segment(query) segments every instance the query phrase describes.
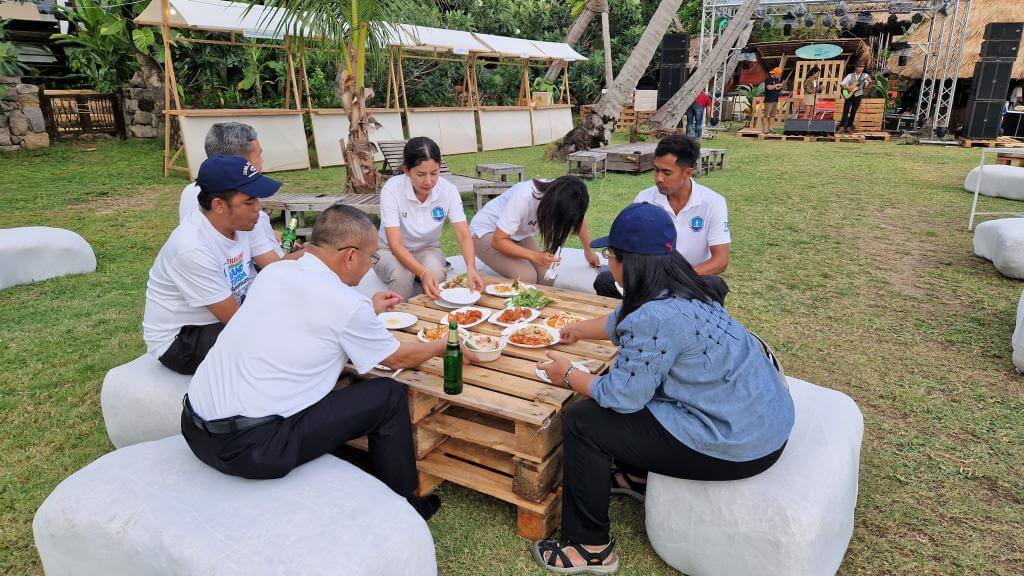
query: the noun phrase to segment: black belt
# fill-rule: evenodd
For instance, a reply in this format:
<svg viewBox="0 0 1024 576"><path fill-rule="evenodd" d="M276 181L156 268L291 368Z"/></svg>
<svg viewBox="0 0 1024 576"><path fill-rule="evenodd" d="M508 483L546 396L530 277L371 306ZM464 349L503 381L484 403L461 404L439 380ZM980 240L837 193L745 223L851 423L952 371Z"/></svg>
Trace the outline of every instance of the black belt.
<svg viewBox="0 0 1024 576"><path fill-rule="evenodd" d="M214 434L224 434L242 431L257 426L268 423L281 418L279 415L271 415L257 418L241 416L237 416L207 421L195 414L192 408L187 395L183 399L183 407L185 415L191 420L196 427L209 433Z"/></svg>

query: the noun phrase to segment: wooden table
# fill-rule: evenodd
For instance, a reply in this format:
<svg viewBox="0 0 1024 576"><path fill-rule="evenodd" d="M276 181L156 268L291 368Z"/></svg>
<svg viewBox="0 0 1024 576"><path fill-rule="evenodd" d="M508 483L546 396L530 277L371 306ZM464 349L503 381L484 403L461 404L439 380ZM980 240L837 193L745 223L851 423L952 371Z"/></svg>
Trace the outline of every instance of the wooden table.
<svg viewBox="0 0 1024 576"><path fill-rule="evenodd" d="M309 237L313 228L305 226L305 220L306 212L321 212L333 205L340 202L346 205L350 205L372 215L380 215L380 194L352 194L338 195L291 193L278 193L261 201L264 210L283 210L286 226L294 212L299 222L298 237Z"/></svg>
<svg viewBox="0 0 1024 576"><path fill-rule="evenodd" d="M1010 166L1014 164L1021 167L1024 167L1024 152L1019 153L997 153L996 165L1005 165Z"/></svg>
<svg viewBox="0 0 1024 576"><path fill-rule="evenodd" d="M593 150L587 150L570 153L567 157L568 170L567 171L568 175L572 175L590 178L596 178L598 174L606 176L606 167L607 153Z"/></svg>
<svg viewBox="0 0 1024 576"><path fill-rule="evenodd" d="M567 405L579 397L570 390L544 382L535 374L535 362L546 358L547 349L525 349L509 344L496 361L463 368L464 389L460 395L448 396L443 391L443 359L434 358L417 368L402 371L395 379L407 386L420 479L420 493L428 493L443 481L450 481L517 506L517 533L530 541L546 537L559 525L561 508L562 414ZM542 311L541 319L557 311L572 311L588 318L607 314L622 301L591 295L539 286L539 290L557 301ZM582 341L569 345L557 345L550 348L587 363L592 374L606 373L618 351L608 341ZM418 330L436 325L448 311L438 306L422 294L395 308L418 316L418 324L393 334L401 341L415 341ZM496 310L504 307L504 299L486 295L475 305ZM486 321L472 328L472 332L496 335L503 329ZM392 372L376 370L363 377L390 376ZM365 438L350 443L365 450ZM488 284L505 280L486 278Z"/></svg>
<svg viewBox="0 0 1024 576"><path fill-rule="evenodd" d="M525 179L525 167L508 163L492 163L490 164L478 164L475 168L477 178L485 178L496 181L507 182L510 175L517 175L519 183Z"/></svg>
<svg viewBox="0 0 1024 576"><path fill-rule="evenodd" d="M614 145L590 150L594 152L604 153L607 155L606 162L607 171L618 172L628 172L641 173L652 170L654 166L654 154L658 142L642 142L640 143Z"/></svg>

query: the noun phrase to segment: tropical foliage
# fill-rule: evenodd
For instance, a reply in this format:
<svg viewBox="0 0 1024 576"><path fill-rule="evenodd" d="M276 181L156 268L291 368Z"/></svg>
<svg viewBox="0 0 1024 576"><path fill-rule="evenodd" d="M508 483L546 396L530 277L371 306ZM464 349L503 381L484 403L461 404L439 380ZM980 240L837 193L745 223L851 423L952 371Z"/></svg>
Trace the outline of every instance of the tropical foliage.
<svg viewBox="0 0 1024 576"><path fill-rule="evenodd" d="M31 71L32 69L18 60L19 52L13 43L5 41L6 37L4 30L6 20L0 20L0 76L20 76Z"/></svg>

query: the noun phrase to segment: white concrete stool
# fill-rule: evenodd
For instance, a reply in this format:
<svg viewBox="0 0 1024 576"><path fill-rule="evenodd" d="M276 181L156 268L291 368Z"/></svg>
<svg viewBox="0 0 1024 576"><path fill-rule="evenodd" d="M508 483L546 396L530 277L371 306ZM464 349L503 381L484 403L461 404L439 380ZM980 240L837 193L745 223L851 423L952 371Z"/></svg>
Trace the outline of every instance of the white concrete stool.
<svg viewBox="0 0 1024 576"><path fill-rule="evenodd" d="M1001 165L985 165L982 179L982 187L978 192L982 195L1018 200L1024 200L1024 168L1020 167ZM980 171L978 167L974 167L965 179L964 187L966 191L973 193L977 185Z"/></svg>
<svg viewBox="0 0 1024 576"><path fill-rule="evenodd" d="M182 409L182 400L187 391L192 377L179 374L161 365L157 359L149 354L144 354L127 364L113 368L106 374L101 391L101 407L108 436L115 447L119 448L143 442L147 442L181 434L180 420Z"/></svg>
<svg viewBox="0 0 1024 576"><path fill-rule="evenodd" d="M16 285L29 284L51 278L67 275L94 272L96 268L96 258L90 245L78 234L69 230L47 227L20 227L16 228L0 229L0 290Z"/></svg>
<svg viewBox="0 0 1024 576"><path fill-rule="evenodd" d="M783 456L769 469L756 477L730 482L707 482L682 480L650 473L646 498L646 527L652 547L668 564L690 576L823 576L837 573L852 535L857 492L860 448L863 435L863 418L855 403L845 394L796 379L788 379L797 417Z"/></svg>
<svg viewBox="0 0 1024 576"><path fill-rule="evenodd" d="M39 508L33 522L33 534L47 576L81 576L264 575L429 576L437 574L434 547L428 526L405 500L376 479L343 460L327 455L297 468L281 480L248 480L223 474L197 460L180 435L119 449L100 458L60 483Z"/></svg>
<svg viewBox="0 0 1024 576"><path fill-rule="evenodd" d="M1018 372L1024 373L1024 292L1022 294L1017 310L1015 329L1012 338L1012 361Z"/></svg>
<svg viewBox="0 0 1024 576"><path fill-rule="evenodd" d="M1024 279L1024 218L1003 218L984 222L976 226L973 242L974 252L978 256L991 260L996 270L1008 277L1019 279Z"/></svg>

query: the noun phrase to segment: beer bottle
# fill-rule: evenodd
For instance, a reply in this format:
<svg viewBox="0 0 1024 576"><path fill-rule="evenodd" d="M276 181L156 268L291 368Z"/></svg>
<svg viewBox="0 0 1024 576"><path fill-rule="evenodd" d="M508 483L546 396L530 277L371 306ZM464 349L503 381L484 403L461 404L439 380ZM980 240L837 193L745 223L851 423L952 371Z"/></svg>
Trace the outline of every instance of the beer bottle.
<svg viewBox="0 0 1024 576"><path fill-rule="evenodd" d="M459 343L458 334L458 325L452 320L449 324L448 342L443 361L444 369L444 383L443 388L445 393L451 395L456 395L461 393L463 388L462 371L463 365L463 354Z"/></svg>
<svg viewBox="0 0 1024 576"><path fill-rule="evenodd" d="M292 217L288 225L282 233L282 240L281 247L285 254L289 254L292 250L297 237L297 217Z"/></svg>

